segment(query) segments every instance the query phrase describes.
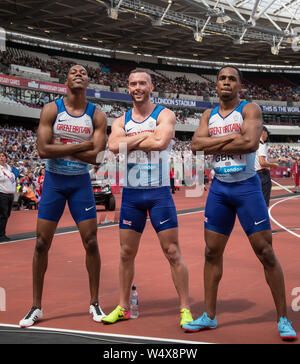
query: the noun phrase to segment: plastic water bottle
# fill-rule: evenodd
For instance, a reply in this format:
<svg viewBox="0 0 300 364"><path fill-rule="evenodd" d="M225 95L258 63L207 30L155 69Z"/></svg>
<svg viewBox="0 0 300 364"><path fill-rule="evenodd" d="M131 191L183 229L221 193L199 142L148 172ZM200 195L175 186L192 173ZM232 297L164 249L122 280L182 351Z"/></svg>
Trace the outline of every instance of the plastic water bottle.
<svg viewBox="0 0 300 364"><path fill-rule="evenodd" d="M138 301L138 293L135 285L132 285L131 293L130 298L130 317L133 318L138 318L139 314Z"/></svg>

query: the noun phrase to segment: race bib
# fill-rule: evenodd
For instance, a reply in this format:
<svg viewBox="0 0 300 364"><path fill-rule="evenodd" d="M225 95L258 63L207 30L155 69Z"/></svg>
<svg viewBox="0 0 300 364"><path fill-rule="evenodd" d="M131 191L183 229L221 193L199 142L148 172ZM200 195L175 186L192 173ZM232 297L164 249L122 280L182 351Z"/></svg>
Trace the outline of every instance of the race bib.
<svg viewBox="0 0 300 364"><path fill-rule="evenodd" d="M241 155L237 155L217 154L219 155L214 155L213 160L213 166L217 174L221 174L236 173L247 170L246 169L246 156L245 154Z"/></svg>

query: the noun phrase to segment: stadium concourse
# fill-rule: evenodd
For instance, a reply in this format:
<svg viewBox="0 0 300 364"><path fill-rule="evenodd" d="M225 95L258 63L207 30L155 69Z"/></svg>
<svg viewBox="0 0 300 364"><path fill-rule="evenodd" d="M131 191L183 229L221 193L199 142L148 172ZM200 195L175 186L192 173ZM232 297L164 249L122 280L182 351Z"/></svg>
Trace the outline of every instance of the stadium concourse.
<svg viewBox="0 0 300 364"><path fill-rule="evenodd" d="M146 232L137 263L136 282L140 296L140 318L108 327L93 323L86 310L87 278L84 270L83 253L77 229L67 208L57 231L45 291L45 318L31 329L21 330L17 325L31 301L31 261L36 237L35 230L37 211L19 202L17 189L12 213L8 221L7 234L11 241L0 243L0 343L44 344L48 343L115 344L177 344L182 346L203 343L281 343L276 332L272 302L261 282L263 278L254 256L247 245L240 224L235 229L226 258L226 274L220 294L220 328L214 331L190 335L179 329L176 295L171 284L168 268L162 263L164 259L154 244L154 234L148 221L146 227ZM217 69L220 65L213 61L191 67L193 63L186 60L169 60L167 56L159 62L157 57L132 54L109 56L75 48L59 48L55 45L35 44L33 40L23 41L9 33L5 49L0 50L0 143L8 157L8 162L18 173L17 184L27 184L39 196L45 163L37 154L36 131L42 106L66 95L65 77L70 65L82 64L89 72L90 82L86 98L106 113L108 120L108 135L111 131L111 122L131 107L131 99L127 91L128 74L132 69L141 68L151 73L155 87L152 97L152 102L163 104L175 112L177 121L170 165L175 167L178 188L173 196L178 216L182 249L190 270L192 310L195 317L203 308L203 283L198 279L203 270L203 212L211 181L211 157L205 159L206 188L202 196L188 199L188 191L194 188L197 177L194 170L182 184L181 166L183 161L192 157L191 140L203 111L218 104L215 86ZM256 102L262 108L264 123L270 132L268 143L269 158L281 159L279 167L271 169L272 185L271 203L269 210L275 247L285 270L288 302L288 311L296 331L300 332L300 321L296 299L299 276L299 195L293 170L296 162L300 163L300 76L288 67L293 58L286 62L281 60L280 68L253 66L253 59L248 58L252 66L241 64L244 79L240 99ZM117 275L119 254L118 225L122 186L119 177L110 179L116 199L116 211L107 211L103 208L97 207L98 235L102 261L100 296L103 310L109 313L118 300L118 282ZM114 158L107 151L106 162L118 165L120 156ZM34 10L28 8L24 20ZM59 34L60 39L65 40L67 34ZM158 328L156 318L161 322Z"/></svg>

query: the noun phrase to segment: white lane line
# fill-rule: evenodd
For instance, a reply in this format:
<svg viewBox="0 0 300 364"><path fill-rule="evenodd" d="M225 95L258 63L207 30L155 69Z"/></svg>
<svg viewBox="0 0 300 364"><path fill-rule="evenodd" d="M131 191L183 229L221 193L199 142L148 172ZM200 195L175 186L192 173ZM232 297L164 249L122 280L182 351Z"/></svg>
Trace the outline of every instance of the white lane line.
<svg viewBox="0 0 300 364"><path fill-rule="evenodd" d="M35 326L36 327L30 327L19 331L20 333L23 330L25 334L27 330L34 330L49 331L49 332L70 334L87 335L100 336L107 337L112 339L116 337L120 339L132 339L150 341L158 341L164 343L170 343L193 344L212 344L208 342L193 341L185 340L181 340L162 338L142 336L128 335L116 334L99 332L95 332L76 330L61 329ZM20 329L20 325L4 324L0 323L0 327L18 328Z"/></svg>
<svg viewBox="0 0 300 364"><path fill-rule="evenodd" d="M289 193L293 193L293 191L292 191L285 186L282 185L275 181L276 180L271 179L271 181L282 189L283 189L289 192Z"/></svg>
<svg viewBox="0 0 300 364"><path fill-rule="evenodd" d="M297 234L281 224L275 219L273 217L271 213L272 208L277 205L283 202L299 197L298 195L290 197L281 200L277 202L271 206L270 205L269 211L269 215L271 220L277 225L289 233L299 238L300 238L300 235Z"/></svg>

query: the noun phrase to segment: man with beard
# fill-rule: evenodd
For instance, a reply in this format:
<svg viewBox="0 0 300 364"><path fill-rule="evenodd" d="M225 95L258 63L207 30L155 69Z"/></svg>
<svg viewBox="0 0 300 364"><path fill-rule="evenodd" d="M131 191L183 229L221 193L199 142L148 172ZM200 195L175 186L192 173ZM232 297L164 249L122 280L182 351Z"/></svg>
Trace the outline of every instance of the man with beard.
<svg viewBox="0 0 300 364"><path fill-rule="evenodd" d="M239 100L239 93L242 88L242 74L236 67L226 66L218 71L216 89L219 96L219 106L205 111L201 118L199 126L192 139L192 152L203 151L207 155L213 155L213 164L215 175L207 199L205 210L205 240L206 241L204 275L205 303L206 312L194 321L183 326L184 330L193 332L204 329L217 327L216 313L217 293L223 270L223 254L237 215L255 253L263 266L266 280L271 290L277 311L278 330L282 339L296 339L296 334L287 318L287 312L284 279L281 268L272 247L272 235L267 207L261 190L260 181L255 170L255 158L262 130L262 114L260 108L257 104Z"/></svg>
<svg viewBox="0 0 300 364"><path fill-rule="evenodd" d="M102 319L102 323L111 324L119 320L130 319L129 301L130 291L134 276L134 264L140 241L146 222L148 212L152 224L157 234L162 249L170 265L172 276L180 301L181 316L180 325L192 321L188 296L188 270L181 254L178 239L178 226L176 210L170 191L169 166L169 155L172 139L175 134L176 117L172 111L159 105L151 103L150 95L154 88L150 74L141 70L135 70L130 73L128 86L133 102L133 108L112 123L112 132L109 138L109 149L114 153L119 153L124 147L127 161L126 166L126 180L123 190L120 218L120 243L121 249L119 269L120 289L120 298L119 305L109 315Z"/></svg>

